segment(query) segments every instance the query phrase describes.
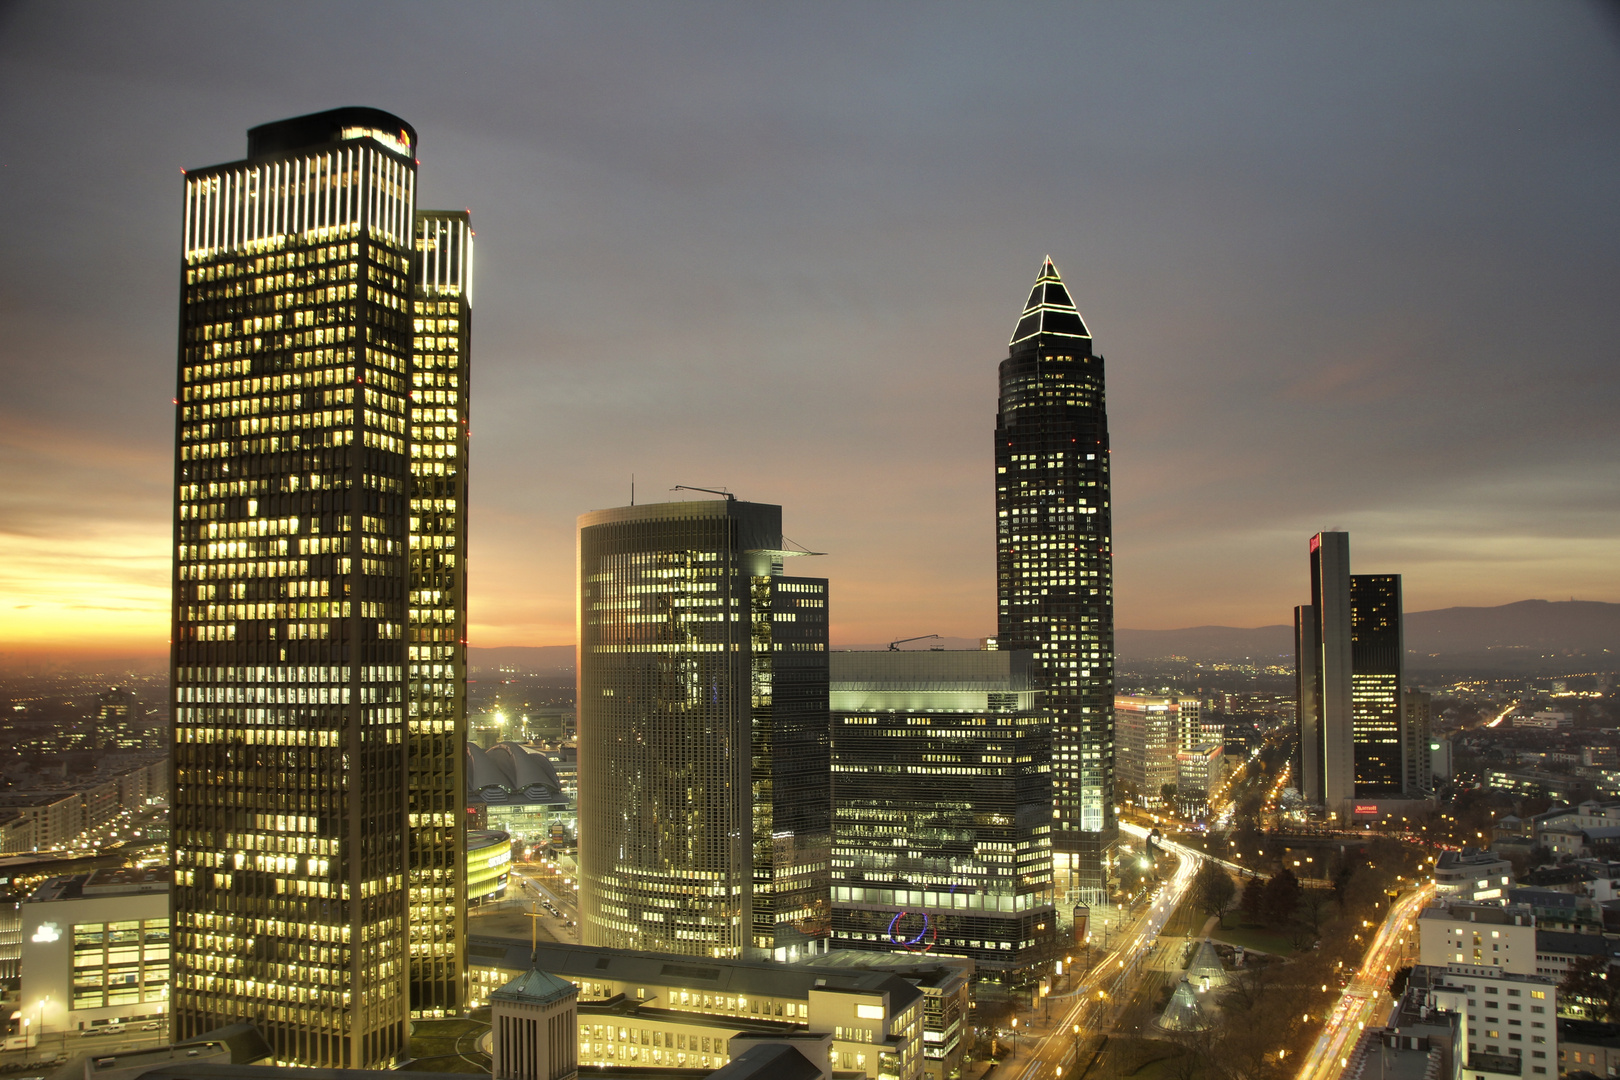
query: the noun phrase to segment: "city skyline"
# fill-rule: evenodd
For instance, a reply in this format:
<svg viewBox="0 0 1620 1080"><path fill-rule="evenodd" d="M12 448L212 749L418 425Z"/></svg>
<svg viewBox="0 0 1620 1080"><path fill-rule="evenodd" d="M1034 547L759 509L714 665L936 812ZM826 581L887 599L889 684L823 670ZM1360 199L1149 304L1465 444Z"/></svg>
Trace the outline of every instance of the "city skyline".
<svg viewBox="0 0 1620 1080"><path fill-rule="evenodd" d="M167 403L151 393L172 353L175 170L231 155L230 134L259 121L349 103L382 106L431 132L433 182L481 210L497 267L481 318L480 482L472 492L471 642L476 645L571 643L572 518L581 511L686 482L793 505L844 598L830 629L835 646L933 632L968 638L993 633L995 606L981 432L1007 295L1026 287L1030 262L1050 251L1123 366L1113 374L1117 626L1282 624L1305 584L1293 547L1324 525L1357 533L1359 567L1402 574L1410 609L1563 597L1620 600L1605 547L1615 528L1619 441L1606 422L1620 387L1603 351L1620 327L1599 283L1613 279L1615 153L1597 134L1614 126L1613 26L1594 7L1301 12L1260 20L1099 10L1057 14L1040 42L994 16L840 15L814 27L797 15L651 17L645 41L608 15L508 12L441 27L431 11L370 27L383 41L441 40L479 63L452 105L378 57L339 62L261 14L168 5L150 19L108 8L92 23L26 4L6 10L0 122L9 146L0 191L22 207L3 286L14 332L0 348L7 483L0 491L0 651L162 653L167 594ZM699 433L725 415L774 447L768 463L739 465ZM323 73L290 91L271 78L227 78L275 52ZM1008 69L1057 72L1034 98L989 74ZM1106 44L1101 61L1076 74L1058 41ZM199 62L232 89L195 102ZM596 297L635 296L603 322ZM765 368L778 388L763 396L744 374ZM1031 147L1020 170L988 169Z"/></svg>

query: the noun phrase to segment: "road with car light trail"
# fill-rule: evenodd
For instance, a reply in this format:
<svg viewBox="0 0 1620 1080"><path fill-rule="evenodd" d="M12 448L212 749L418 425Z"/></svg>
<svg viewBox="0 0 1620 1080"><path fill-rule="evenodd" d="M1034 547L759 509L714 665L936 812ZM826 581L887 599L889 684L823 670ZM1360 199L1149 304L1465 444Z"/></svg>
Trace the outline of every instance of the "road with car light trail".
<svg viewBox="0 0 1620 1080"><path fill-rule="evenodd" d="M1185 897L1203 854L1170 841L1156 841L1161 848L1179 857L1179 865L1171 877L1158 886L1145 910L1129 926L1115 929L1116 944L1086 971L1075 976L1077 989L1068 994L1048 997L1046 1006L1054 1015L1044 1032L1038 1031L1028 1039L1019 1034L1019 1054L1006 1060L997 1074L1024 1080L1045 1080L1076 1075L1075 1058L1080 1036L1110 1029L1143 973L1144 961L1153 951L1163 927ZM1121 832L1143 840L1148 834L1148 829L1129 823L1120 823Z"/></svg>
<svg viewBox="0 0 1620 1080"><path fill-rule="evenodd" d="M1357 1038L1366 1027L1377 1020L1380 1007L1388 1004L1386 991L1394 971L1399 967L1405 940L1411 940L1417 915L1433 894L1434 885L1428 884L1396 900L1368 948L1360 968L1335 1003L1323 1028L1298 1075L1297 1080L1337 1080L1347 1066Z"/></svg>

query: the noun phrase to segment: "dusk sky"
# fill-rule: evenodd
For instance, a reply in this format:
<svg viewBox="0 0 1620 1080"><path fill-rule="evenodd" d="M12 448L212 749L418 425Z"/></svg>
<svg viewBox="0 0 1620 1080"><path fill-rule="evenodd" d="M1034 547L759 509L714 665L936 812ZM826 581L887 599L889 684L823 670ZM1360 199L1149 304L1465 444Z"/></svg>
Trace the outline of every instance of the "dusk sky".
<svg viewBox="0 0 1620 1080"><path fill-rule="evenodd" d="M728 488L741 498L782 504L787 536L826 555L793 570L830 577L833 644L994 633L993 462L997 364L1044 255L1052 254L1107 360L1118 627L1279 624L1307 594L1306 538L1321 528L1349 529L1356 572L1404 572L1408 610L1542 598L1620 601L1620 27L1613 8L1576 3L980 4L0 4L0 652L166 649L182 169L241 159L249 126L347 104L397 112L420 133L420 206L471 209L478 239L472 359L471 644L557 645L574 641L574 534L580 512L669 495L672 484Z"/></svg>

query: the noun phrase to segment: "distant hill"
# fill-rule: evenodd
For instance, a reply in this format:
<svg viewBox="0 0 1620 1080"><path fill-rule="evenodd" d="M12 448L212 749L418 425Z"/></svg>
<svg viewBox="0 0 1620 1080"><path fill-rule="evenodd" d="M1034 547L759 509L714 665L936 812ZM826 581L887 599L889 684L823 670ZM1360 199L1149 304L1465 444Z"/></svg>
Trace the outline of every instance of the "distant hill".
<svg viewBox="0 0 1620 1080"><path fill-rule="evenodd" d="M1537 666L1536 661L1567 656L1609 657L1609 668L1620 662L1620 604L1589 601L1528 600L1494 607L1461 607L1406 613L1406 638L1409 667L1497 667L1519 670ZM1117 630L1116 651L1121 660L1142 660L1177 655L1199 662L1271 658L1275 661L1292 662L1293 632L1290 624L1251 628L1208 626L1171 630Z"/></svg>
<svg viewBox="0 0 1620 1080"><path fill-rule="evenodd" d="M1179 656L1195 661L1222 661L1244 659L1291 662L1293 651L1293 628L1289 625L1274 625L1255 628L1238 628L1223 626L1204 626L1166 630L1116 629L1116 656L1122 660L1137 660Z"/></svg>
<svg viewBox="0 0 1620 1080"><path fill-rule="evenodd" d="M468 667L476 675L481 672L493 672L503 667L510 667L519 674L530 675L536 674L549 675L572 674L575 666L575 647L571 645L535 647L512 646L502 647L468 647Z"/></svg>
<svg viewBox="0 0 1620 1080"><path fill-rule="evenodd" d="M1620 655L1620 604L1589 601L1527 600L1495 607L1456 607L1408 614L1406 618L1406 642L1408 650L1417 654L1479 652L1502 650L1591 653L1610 651Z"/></svg>

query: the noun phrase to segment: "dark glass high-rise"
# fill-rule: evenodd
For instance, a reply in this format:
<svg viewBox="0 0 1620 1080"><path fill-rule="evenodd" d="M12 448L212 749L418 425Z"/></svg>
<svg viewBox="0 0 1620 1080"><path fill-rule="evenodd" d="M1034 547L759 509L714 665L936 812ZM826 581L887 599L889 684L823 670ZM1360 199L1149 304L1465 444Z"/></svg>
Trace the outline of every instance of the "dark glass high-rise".
<svg viewBox="0 0 1620 1080"><path fill-rule="evenodd" d="M1404 657L1401 574L1350 575L1352 716L1354 749L1355 797L1398 796L1408 791L1406 720L1404 702Z"/></svg>
<svg viewBox="0 0 1620 1080"><path fill-rule="evenodd" d="M243 1020L257 1025L279 1063L374 1068L404 1054L413 987L431 1012L459 1008L465 960L461 913L464 612L466 358L471 244L464 214L417 213L415 131L396 116L375 109L344 108L259 126L248 133L248 158L185 174L177 389L172 652L173 1035L180 1040ZM451 325L424 344L427 303Z"/></svg>
<svg viewBox="0 0 1620 1080"><path fill-rule="evenodd" d="M1034 677L1053 720L1054 846L1058 888L1085 902L1101 902L1106 895L1108 859L1118 834L1114 807L1113 614L1109 448L1103 358L1093 353L1092 338L1050 257L1043 264L1000 366L1000 392L995 442L998 584L998 642L1001 648L1031 651Z"/></svg>

